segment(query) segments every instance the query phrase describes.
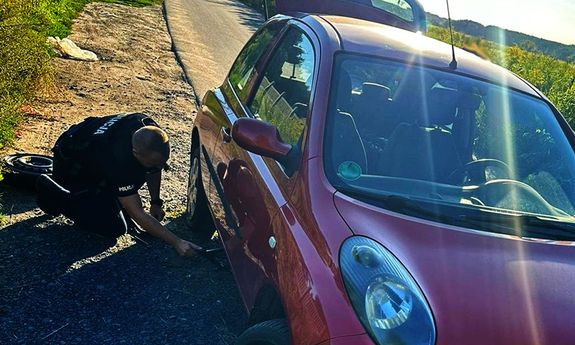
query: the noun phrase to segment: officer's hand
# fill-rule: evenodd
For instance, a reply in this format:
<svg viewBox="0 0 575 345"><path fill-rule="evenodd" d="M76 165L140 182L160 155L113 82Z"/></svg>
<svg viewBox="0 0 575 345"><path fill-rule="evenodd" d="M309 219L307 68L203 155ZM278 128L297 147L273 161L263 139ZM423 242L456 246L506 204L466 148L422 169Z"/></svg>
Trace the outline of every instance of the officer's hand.
<svg viewBox="0 0 575 345"><path fill-rule="evenodd" d="M159 221L161 221L163 220L165 216L165 212L161 206L153 204L153 205L150 206L150 215Z"/></svg>
<svg viewBox="0 0 575 345"><path fill-rule="evenodd" d="M175 248L180 256L185 256L189 257L194 256L196 255L196 251L201 250L201 247L199 247L190 242L184 240L180 240L176 246Z"/></svg>

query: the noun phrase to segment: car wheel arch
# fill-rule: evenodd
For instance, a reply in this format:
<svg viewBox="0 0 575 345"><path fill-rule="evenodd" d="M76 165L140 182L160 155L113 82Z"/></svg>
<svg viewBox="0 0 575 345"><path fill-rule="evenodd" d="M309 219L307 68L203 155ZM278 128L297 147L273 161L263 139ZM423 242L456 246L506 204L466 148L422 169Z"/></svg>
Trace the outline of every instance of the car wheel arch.
<svg viewBox="0 0 575 345"><path fill-rule="evenodd" d="M282 319L286 318L285 308L284 310L283 302L277 289L270 285L265 285L260 288L256 296L255 302L250 311L248 322L249 326L255 325L262 322L277 319Z"/></svg>

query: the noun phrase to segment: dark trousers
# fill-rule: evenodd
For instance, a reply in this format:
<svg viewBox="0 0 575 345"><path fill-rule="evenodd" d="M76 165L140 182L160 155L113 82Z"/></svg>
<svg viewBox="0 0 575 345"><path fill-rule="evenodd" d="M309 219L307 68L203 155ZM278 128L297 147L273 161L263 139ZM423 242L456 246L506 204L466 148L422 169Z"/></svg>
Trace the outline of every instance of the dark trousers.
<svg viewBox="0 0 575 345"><path fill-rule="evenodd" d="M70 198L66 198L59 207L64 215L74 221L76 225L85 230L102 236L115 238L127 233L128 223L117 197L107 190L86 182L82 177L80 169L77 162L65 156L57 144L54 149L53 178L57 183L71 192Z"/></svg>

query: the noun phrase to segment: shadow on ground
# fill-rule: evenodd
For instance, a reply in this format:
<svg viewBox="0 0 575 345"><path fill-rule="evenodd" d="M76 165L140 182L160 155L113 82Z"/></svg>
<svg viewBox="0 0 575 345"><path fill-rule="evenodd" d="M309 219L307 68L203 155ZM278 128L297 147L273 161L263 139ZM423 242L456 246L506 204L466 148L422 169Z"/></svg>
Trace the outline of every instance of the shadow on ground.
<svg viewBox="0 0 575 345"><path fill-rule="evenodd" d="M40 343L45 342L63 344L150 344L154 343L195 344L231 344L245 324L245 316L232 275L227 268L223 270L204 258L181 258L168 246L150 237L139 235L139 240L128 234L116 240L106 240L81 231L65 223L64 218L51 218L33 210L33 196L29 193L18 193L12 190L8 198L4 188L4 199L15 214L25 211L34 215L0 229L0 344ZM184 217L179 217L169 224L174 231L185 237L188 231Z"/></svg>

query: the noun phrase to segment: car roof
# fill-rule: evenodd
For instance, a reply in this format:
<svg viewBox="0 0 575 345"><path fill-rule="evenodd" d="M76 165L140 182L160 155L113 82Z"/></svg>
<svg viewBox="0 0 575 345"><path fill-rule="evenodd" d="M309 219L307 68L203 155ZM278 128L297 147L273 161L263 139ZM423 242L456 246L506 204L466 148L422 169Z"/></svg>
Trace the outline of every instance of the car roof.
<svg viewBox="0 0 575 345"><path fill-rule="evenodd" d="M345 51L387 58L406 62L410 62L448 71L453 72L448 66L452 60L452 48L449 44L415 33L383 24L347 17L327 15L302 15L307 21L312 20L323 26L327 24L336 31L340 39L340 49ZM505 85L536 97L541 98L540 94L528 83L511 72L472 53L456 48L455 53L458 64L455 72L461 74L498 84Z"/></svg>

